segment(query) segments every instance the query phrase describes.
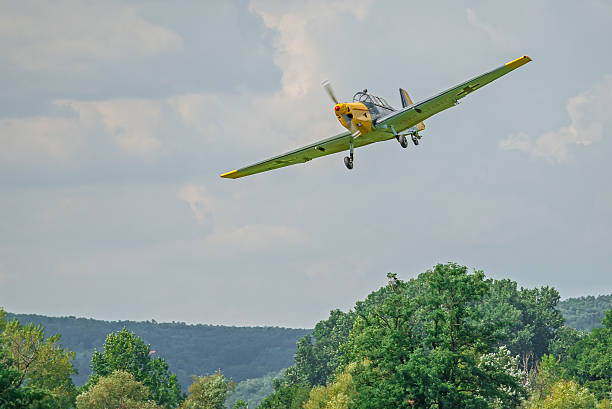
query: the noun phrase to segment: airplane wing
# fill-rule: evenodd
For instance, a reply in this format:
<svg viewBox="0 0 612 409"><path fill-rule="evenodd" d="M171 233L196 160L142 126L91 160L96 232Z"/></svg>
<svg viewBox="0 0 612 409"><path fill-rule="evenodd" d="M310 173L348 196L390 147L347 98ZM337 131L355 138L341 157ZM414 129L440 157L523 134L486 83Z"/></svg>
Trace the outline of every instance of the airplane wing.
<svg viewBox="0 0 612 409"><path fill-rule="evenodd" d="M385 117L379 119L376 125L378 127L393 126L398 132L414 126L435 114L456 105L460 99L466 96L472 92L497 79L532 60L527 56L522 56L500 67L462 83L426 100L422 101L390 114Z"/></svg>
<svg viewBox="0 0 612 409"><path fill-rule="evenodd" d="M238 169L222 174L221 177L234 179L299 163L303 163L315 158L335 153L349 149L349 138L351 134L348 131L294 150L278 156Z"/></svg>

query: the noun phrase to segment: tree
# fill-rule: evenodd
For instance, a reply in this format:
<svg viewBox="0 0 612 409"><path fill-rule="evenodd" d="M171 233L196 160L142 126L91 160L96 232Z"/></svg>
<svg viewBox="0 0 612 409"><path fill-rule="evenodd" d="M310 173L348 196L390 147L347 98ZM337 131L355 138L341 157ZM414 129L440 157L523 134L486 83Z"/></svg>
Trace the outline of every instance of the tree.
<svg viewBox="0 0 612 409"><path fill-rule="evenodd" d="M597 400L589 390L581 386L576 381L569 381L561 380L554 384L551 389L549 394L543 399L537 399L532 401L527 407L527 409L598 409Z"/></svg>
<svg viewBox="0 0 612 409"><path fill-rule="evenodd" d="M96 350L93 354L91 364L92 374L88 383L88 387L97 383L100 377L108 376L118 370L124 371L132 374L134 378L148 388L151 394L151 398L158 404L166 408L175 408L184 400L176 376L169 371L167 363L161 358L151 358L150 345L146 344L132 332L124 328L119 331L108 335L104 344L102 353Z"/></svg>
<svg viewBox="0 0 612 409"><path fill-rule="evenodd" d="M599 400L609 396L609 394L612 390L612 308L606 312L602 322L602 328L594 328L592 332L578 341L569 349L567 359L564 364L570 376L582 383L592 391Z"/></svg>
<svg viewBox="0 0 612 409"><path fill-rule="evenodd" d="M181 409L223 409L226 399L233 390L236 385L228 379L219 371L212 375L199 377L193 375L193 382L188 389L189 394L181 406Z"/></svg>
<svg viewBox="0 0 612 409"><path fill-rule="evenodd" d="M154 401L150 399L150 392L146 386L136 380L131 373L124 371L118 370L107 376L99 378L97 383L86 391L79 395L76 400L77 409L161 409Z"/></svg>
<svg viewBox="0 0 612 409"><path fill-rule="evenodd" d="M388 295L374 311L360 316L355 323L349 344L343 348L352 362L359 362L352 374L356 390L355 407L359 409L387 407L399 408L420 407L424 408L435 407L441 409L460 407L465 408L489 408L499 401L504 408L516 405L523 393L517 374L510 370L511 363L510 354L497 350L499 332L498 324L484 321L478 305L488 293L489 287L481 270L469 275L466 267L450 263L435 266L433 270L421 274L416 281L409 284L389 274Z"/></svg>
<svg viewBox="0 0 612 409"><path fill-rule="evenodd" d="M245 401L241 399L238 399L232 407L232 409L248 409L248 403Z"/></svg>
<svg viewBox="0 0 612 409"><path fill-rule="evenodd" d="M0 409L20 409L30 407L35 407L41 409L50 409L54 407L50 405L51 395L48 391L21 385L21 381L23 378L23 374L13 367L10 358L8 358L5 348L0 337Z"/></svg>
<svg viewBox="0 0 612 409"><path fill-rule="evenodd" d="M355 368L354 363L346 367L344 371L336 376L334 381L325 386L316 386L310 391L309 398L303 405L303 409L347 409L351 407L356 393L350 372Z"/></svg>
<svg viewBox="0 0 612 409"><path fill-rule="evenodd" d="M275 392L264 399L258 408L261 409L302 409L303 402L304 404L309 398L310 387L303 385L289 385L281 383L275 383Z"/></svg>
<svg viewBox="0 0 612 409"><path fill-rule="evenodd" d="M493 335L498 339L498 346L506 345L512 354L520 356L520 365L527 373L535 368L543 355L549 353L549 346L562 330L564 321L563 317L556 307L559 300L559 293L553 288L546 287L531 289L522 288L518 290L516 281L507 280L487 280L490 289L481 302L479 309L484 321L496 328Z"/></svg>
<svg viewBox="0 0 612 409"><path fill-rule="evenodd" d="M30 396L37 395L40 402L44 401L46 406L56 409L72 408L77 392L70 376L76 372L72 364L75 354L59 346L59 334L51 336L46 339L42 327L32 324L22 326L16 318L6 323L4 311L0 309L0 333L3 352L3 365L12 370L10 377L14 386L27 389Z"/></svg>
<svg viewBox="0 0 612 409"><path fill-rule="evenodd" d="M548 353L548 347L551 341L555 338L558 331L563 327L564 319L560 311L556 309L560 296L556 289L545 286L541 288L529 289L521 288L519 295L520 302L519 307L521 311L521 324L523 329L512 343L514 348L510 349L515 353L520 353L522 361L522 367L528 370L536 366L541 357Z"/></svg>
<svg viewBox="0 0 612 409"><path fill-rule="evenodd" d="M318 322L315 327L312 336L306 335L298 341L295 356L295 364L285 371L285 379L287 383L293 385L302 384L310 386L325 385L332 380L336 370L341 365L339 347L348 340L349 333L353 325L354 319L354 313L345 313L339 310L332 310L328 319ZM313 337L315 341L313 345L312 341Z"/></svg>

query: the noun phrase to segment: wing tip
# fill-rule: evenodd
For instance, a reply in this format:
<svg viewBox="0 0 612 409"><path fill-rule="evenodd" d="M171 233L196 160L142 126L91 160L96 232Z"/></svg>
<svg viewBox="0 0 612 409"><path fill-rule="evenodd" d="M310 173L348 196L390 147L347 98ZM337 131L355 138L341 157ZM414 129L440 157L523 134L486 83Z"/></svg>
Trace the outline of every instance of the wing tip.
<svg viewBox="0 0 612 409"><path fill-rule="evenodd" d="M238 177L238 175L236 175L238 171L237 168L236 170L232 170L232 171L221 174L220 177L225 178L230 178L234 179Z"/></svg>
<svg viewBox="0 0 612 409"><path fill-rule="evenodd" d="M518 68L519 67L533 60L529 57L530 56L524 55L520 57L505 64L507 66L512 69Z"/></svg>

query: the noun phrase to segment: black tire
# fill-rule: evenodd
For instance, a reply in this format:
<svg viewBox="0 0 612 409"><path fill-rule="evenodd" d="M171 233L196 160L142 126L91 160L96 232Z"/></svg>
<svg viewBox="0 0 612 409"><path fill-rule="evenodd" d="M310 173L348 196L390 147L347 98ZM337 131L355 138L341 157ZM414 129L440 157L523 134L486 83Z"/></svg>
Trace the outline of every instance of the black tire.
<svg viewBox="0 0 612 409"><path fill-rule="evenodd" d="M347 157L344 158L344 163L348 170L353 169L353 162L351 158L347 156Z"/></svg>
<svg viewBox="0 0 612 409"><path fill-rule="evenodd" d="M419 141L417 137L413 136L412 139L413 142L415 146L419 145Z"/></svg>
<svg viewBox="0 0 612 409"><path fill-rule="evenodd" d="M402 135L399 140L400 144L403 147L401 148L406 148L408 147L408 143L407 138L403 135Z"/></svg>

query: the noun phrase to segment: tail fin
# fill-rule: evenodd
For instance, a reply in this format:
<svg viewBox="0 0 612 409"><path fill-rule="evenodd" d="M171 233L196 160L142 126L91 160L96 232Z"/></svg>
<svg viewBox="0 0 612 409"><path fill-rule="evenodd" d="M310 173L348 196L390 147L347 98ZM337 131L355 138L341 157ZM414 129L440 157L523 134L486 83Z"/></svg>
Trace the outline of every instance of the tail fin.
<svg viewBox="0 0 612 409"><path fill-rule="evenodd" d="M412 105L413 103L407 92L403 89L401 88L399 89L402 103L402 107L406 107ZM417 131L421 131L425 129L425 126L423 122L421 122L416 125L417 129Z"/></svg>

